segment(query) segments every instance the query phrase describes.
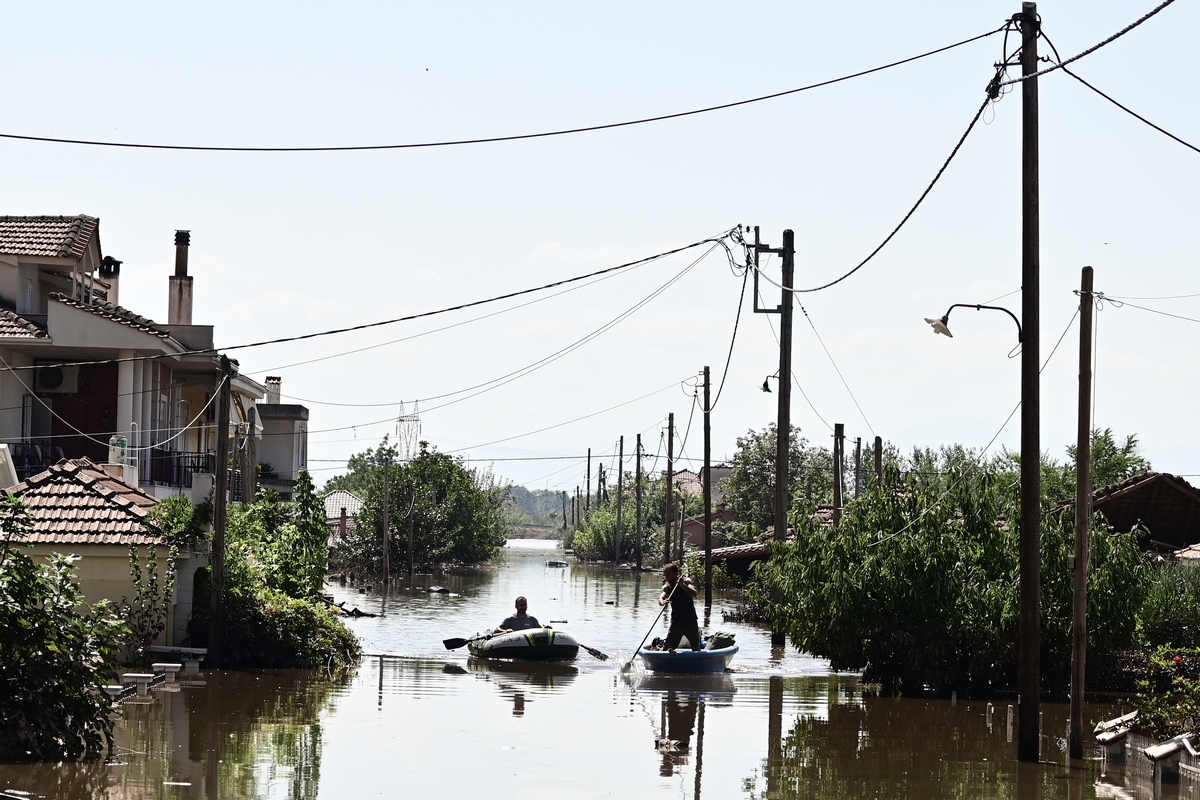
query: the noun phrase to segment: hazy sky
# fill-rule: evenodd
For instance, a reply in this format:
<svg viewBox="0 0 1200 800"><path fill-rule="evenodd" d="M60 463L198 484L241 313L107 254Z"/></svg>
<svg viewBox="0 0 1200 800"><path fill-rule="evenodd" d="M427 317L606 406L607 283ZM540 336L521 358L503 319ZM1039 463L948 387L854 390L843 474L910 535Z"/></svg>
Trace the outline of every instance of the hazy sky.
<svg viewBox="0 0 1200 800"><path fill-rule="evenodd" d="M882 240L925 188L980 104L1004 42L996 36L919 62L818 90L700 116L556 138L432 149L306 154L169 152L0 140L0 215L87 214L100 217L103 252L123 260L121 305L165 323L174 229L191 229L196 323L216 325L217 345L231 345L417 313L547 283L696 241L741 224L758 225L773 246L787 227L796 232L798 286L822 284L857 263ZM926 3L280 4L8 4L5 13L3 133L180 144L302 146L396 143L495 136L585 126L693 109L793 88L921 53L999 27L1019 2ZM311 408L310 458L318 482L338 473L340 461L395 431L396 401L420 401L424 439L524 485L572 490L582 482L586 448L610 459L623 433L628 457L639 432L653 457L670 411L683 437L693 405L690 381L707 364L721 380L742 282L717 250L639 310L580 348L498 389L446 396L534 364L611 322L671 280L704 251L698 249L581 288L340 336L233 353L246 373L282 375L284 395ZM937 187L906 228L872 263L834 289L802 296L795 327L795 373L810 402L795 391L792 417L813 444L830 445L830 424L843 421L849 438L879 435L905 449L956 442L982 448L1020 398L1015 326L1004 314L958 309L950 321L956 338L935 337L924 322L955 302L982 303L1020 289L1020 89L991 107ZM1200 294L1195 262L1200 155L1153 131L1060 72L1041 79L1042 354L1048 354L1076 311L1080 267L1094 265L1098 290L1117 297ZM1200 324L1109 304L1098 315L1096 424L1139 436L1156 469L1200 474L1194 418ZM1200 6L1179 1L1130 34L1074 65L1077 74L1176 135L1200 145L1195 38ZM733 454L736 437L775 420L775 397L758 388L777 369L776 317L750 314L748 293L727 382L713 415L714 459ZM1044 29L1065 59L1118 31L1157 2L1042 3ZM1075 437L1077 324L1043 373L1043 448L1057 458ZM1199 297L1132 303L1200 319ZM1018 447L1019 414L993 446ZM684 454L703 455L698 412ZM1018 293L997 301L1020 313Z"/></svg>

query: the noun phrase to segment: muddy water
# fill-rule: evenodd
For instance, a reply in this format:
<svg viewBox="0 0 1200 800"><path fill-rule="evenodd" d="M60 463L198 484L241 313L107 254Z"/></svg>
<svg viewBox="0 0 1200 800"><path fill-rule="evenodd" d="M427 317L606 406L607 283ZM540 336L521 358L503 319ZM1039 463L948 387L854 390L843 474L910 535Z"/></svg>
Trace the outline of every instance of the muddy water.
<svg viewBox="0 0 1200 800"><path fill-rule="evenodd" d="M1020 798L1175 797L1177 788L1154 789L1143 769L1137 776L1095 760L1071 769L1062 750L1067 724L1065 706L1044 705L1043 764L1017 768L1006 703L879 698L865 695L856 676L833 674L821 660L771 646L766 629L720 621L733 599L716 596L708 627L733 632L742 648L729 674L704 677L675 677L620 670L644 634L663 635L666 623L656 622L659 576L584 567L550 568L545 562L564 558L546 542L513 542L496 568L468 576L419 576L384 593L333 586L338 599L380 616L350 620L370 653L352 676L336 680L317 672L210 672L122 708L115 760L85 765L0 765L0 797L127 798L573 797L683 798ZM573 664L542 665L478 662L440 642L491 627L509 614L516 594L528 596L531 613L611 656L606 662L584 654ZM1115 716L1122 708L1092 706L1090 720ZM432 583L452 589L450 595L425 592Z"/></svg>

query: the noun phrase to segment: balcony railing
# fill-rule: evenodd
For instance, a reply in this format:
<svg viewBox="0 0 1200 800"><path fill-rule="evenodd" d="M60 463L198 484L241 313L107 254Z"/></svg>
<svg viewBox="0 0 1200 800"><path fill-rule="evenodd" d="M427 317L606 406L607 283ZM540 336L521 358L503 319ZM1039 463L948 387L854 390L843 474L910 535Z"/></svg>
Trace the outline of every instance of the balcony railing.
<svg viewBox="0 0 1200 800"><path fill-rule="evenodd" d="M203 452L173 451L156 449L150 451L149 479L151 483L175 487L190 488L192 484L192 475L199 473L213 473L215 469L215 454Z"/></svg>
<svg viewBox="0 0 1200 800"><path fill-rule="evenodd" d="M17 475L18 479L23 481L33 475L39 474L65 457L62 447L54 444L51 439L32 439L8 444Z"/></svg>

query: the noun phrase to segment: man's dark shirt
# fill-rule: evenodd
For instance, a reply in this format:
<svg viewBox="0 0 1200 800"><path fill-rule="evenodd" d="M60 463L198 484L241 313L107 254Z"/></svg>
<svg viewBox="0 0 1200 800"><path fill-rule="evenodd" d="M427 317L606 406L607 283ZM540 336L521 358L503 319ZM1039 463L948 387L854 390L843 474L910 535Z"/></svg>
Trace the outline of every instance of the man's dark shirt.
<svg viewBox="0 0 1200 800"><path fill-rule="evenodd" d="M536 618L530 615L523 616L525 617L512 616L504 620L498 627L515 631L542 627ZM693 608L693 615L695 614Z"/></svg>
<svg viewBox="0 0 1200 800"><path fill-rule="evenodd" d="M693 598L683 585L681 577L672 595L672 584L664 584L663 593L670 596L670 603L672 610L671 621L673 625L677 622L689 621L698 619Z"/></svg>

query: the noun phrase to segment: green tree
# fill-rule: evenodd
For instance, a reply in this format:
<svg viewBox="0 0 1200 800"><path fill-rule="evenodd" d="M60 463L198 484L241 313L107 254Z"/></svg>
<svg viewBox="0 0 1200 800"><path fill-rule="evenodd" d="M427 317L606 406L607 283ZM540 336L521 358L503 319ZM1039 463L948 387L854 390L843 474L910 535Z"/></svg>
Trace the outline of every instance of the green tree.
<svg viewBox="0 0 1200 800"><path fill-rule="evenodd" d="M751 431L737 439L735 455L730 462L732 473L724 482L727 503L743 522L754 524L760 531L773 526L776 479L777 438L776 425L772 424L760 431ZM829 449L809 446L808 440L802 437L798 428L792 427L789 439L789 474L793 477L789 492L793 503L806 505L831 504L833 499L833 456Z"/></svg>
<svg viewBox="0 0 1200 800"><path fill-rule="evenodd" d="M20 500L6 493L0 500L0 762L33 760L56 761L95 757L112 746L111 698L101 690L116 673L118 645L126 630L109 603L103 601L90 608L84 602L70 557L55 554L47 564L40 566L16 544L32 529L27 510Z"/></svg>
<svg viewBox="0 0 1200 800"><path fill-rule="evenodd" d="M580 530L575 533L572 542L576 554L586 559L601 560L613 560L616 547L617 488L615 481L608 488L608 501L593 505L591 513ZM666 514L666 480L664 476L650 478L643 475L643 531L642 550L644 562L655 563L661 560ZM624 478L620 561L632 561L635 557L637 548L635 474L627 472ZM676 485L672 491L673 518L677 518L679 503L683 502L685 516L703 513L703 499L700 495L685 491Z"/></svg>

